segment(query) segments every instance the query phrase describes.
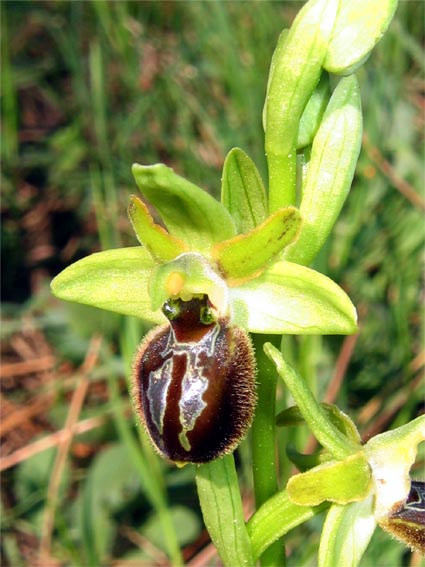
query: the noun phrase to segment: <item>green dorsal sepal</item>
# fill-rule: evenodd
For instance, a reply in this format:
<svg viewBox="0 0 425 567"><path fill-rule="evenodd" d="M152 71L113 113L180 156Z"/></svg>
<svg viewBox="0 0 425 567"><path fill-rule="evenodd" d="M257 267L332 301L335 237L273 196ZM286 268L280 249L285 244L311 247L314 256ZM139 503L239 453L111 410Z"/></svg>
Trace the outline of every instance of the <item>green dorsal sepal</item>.
<svg viewBox="0 0 425 567"><path fill-rule="evenodd" d="M298 210L292 206L277 211L257 227L250 231L219 243L212 248L211 254L230 285L235 284L260 274L270 261L275 258L287 245L294 241L299 231L301 224L301 217Z"/></svg>
<svg viewBox="0 0 425 567"><path fill-rule="evenodd" d="M191 250L206 253L213 244L224 239L230 238L236 234L236 230L232 217L225 207L206 192L194 184L177 174L170 168L162 164L147 166L133 164L132 171L136 182L144 198L156 209L164 224L170 233L188 243Z"/></svg>

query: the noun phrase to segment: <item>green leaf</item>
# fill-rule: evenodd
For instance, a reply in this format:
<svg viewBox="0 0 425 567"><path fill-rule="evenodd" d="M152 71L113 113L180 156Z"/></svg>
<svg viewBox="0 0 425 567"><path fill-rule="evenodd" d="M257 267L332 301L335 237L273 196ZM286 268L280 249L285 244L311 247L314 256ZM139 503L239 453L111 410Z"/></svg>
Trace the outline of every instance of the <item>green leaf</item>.
<svg viewBox="0 0 425 567"><path fill-rule="evenodd" d="M265 189L259 173L254 163L248 155L239 148L234 148L228 153L223 167L221 200L223 204L231 214L235 223L238 233L245 233L251 230L264 221L267 216L267 203Z"/></svg>
<svg viewBox="0 0 425 567"><path fill-rule="evenodd" d="M298 133L299 121L306 105L319 80L322 70L322 63L326 55L339 3L337 0L312 0L304 5L295 19L288 33L284 32L279 39L276 54L273 58L264 115L265 119L265 147L269 171L269 213L295 202L296 144Z"/></svg>
<svg viewBox="0 0 425 567"><path fill-rule="evenodd" d="M301 218L297 209L292 206L275 212L260 225L245 234L239 235L231 239L220 242L213 247L211 253L227 280L238 282L256 275L289 244L297 237L301 224Z"/></svg>
<svg viewBox="0 0 425 567"><path fill-rule="evenodd" d="M150 255L143 247L137 247L114 249L93 254L76 262L61 272L51 283L51 288L54 295L61 299L89 305L126 315L136 316L153 323L159 323L167 321L160 310L152 312L148 290L148 281L155 264Z"/></svg>
<svg viewBox="0 0 425 567"><path fill-rule="evenodd" d="M293 502L300 505L315 506L326 500L340 504L345 504L363 499L367 496L371 487L371 472L366 457L362 451L354 455L351 455L342 461L334 461L321 464L305 472L294 475L289 480L287 486L288 495Z"/></svg>
<svg viewBox="0 0 425 567"><path fill-rule="evenodd" d="M348 75L354 72L365 60L386 31L392 19L398 4L397 0L346 0L342 1L323 66L331 73Z"/></svg>
<svg viewBox="0 0 425 567"><path fill-rule="evenodd" d="M199 499L206 527L224 565L229 566L247 567L254 565L249 537L245 524L239 485L232 454L203 465L199 466L196 478Z"/></svg>
<svg viewBox="0 0 425 567"><path fill-rule="evenodd" d="M318 562L319 567L341 566L348 567L357 567L366 548L372 536L376 526L372 511L372 496L360 502L354 502L344 506L335 504L329 509L321 535Z"/></svg>
<svg viewBox="0 0 425 567"><path fill-rule="evenodd" d="M323 73L318 84L307 103L300 120L296 147L299 149L311 144L318 129L330 97L330 87L328 74Z"/></svg>
<svg viewBox="0 0 425 567"><path fill-rule="evenodd" d="M356 311L350 300L343 290L329 278L311 269L285 261L278 261L268 268L259 276L236 287L229 287L229 296L232 312L232 322L254 333L288 334L350 334L356 332Z"/></svg>
<svg viewBox="0 0 425 567"><path fill-rule="evenodd" d="M350 189L361 145L362 129L362 118L360 94L357 79L352 75L340 81L332 96L312 146L311 157L303 186L300 208L303 224L298 240L286 250L285 257L289 260L307 265L311 262L324 243L338 216Z"/></svg>
<svg viewBox="0 0 425 567"><path fill-rule="evenodd" d="M252 550L255 560L272 544L292 529L310 519L327 507L327 503L317 507L301 506L294 503L290 500L286 491L281 491L272 497L258 509L247 523L247 527L251 542Z"/></svg>
<svg viewBox="0 0 425 567"><path fill-rule="evenodd" d="M171 235L162 227L154 223L153 219L144 203L137 196L131 196L128 210L128 214L134 230L140 243L149 251L154 260L161 262L165 262L173 259L182 253L188 250L188 246L181 240Z"/></svg>
<svg viewBox="0 0 425 567"><path fill-rule="evenodd" d="M211 245L221 240L235 236L236 230L230 214L222 204L217 201L210 195L192 183L174 173L172 169L162 164L147 166L135 164L131 168L137 184L144 196L157 210L169 231L173 235L186 242L192 251L207 251Z"/></svg>
<svg viewBox="0 0 425 567"><path fill-rule="evenodd" d="M191 543L200 535L201 527L201 521L199 517L194 511L187 507L180 505L169 506L169 511L175 530L178 539L178 543L182 548ZM155 546L167 552L164 540L164 534L162 522L158 514L154 514L144 523L140 530L143 536Z"/></svg>

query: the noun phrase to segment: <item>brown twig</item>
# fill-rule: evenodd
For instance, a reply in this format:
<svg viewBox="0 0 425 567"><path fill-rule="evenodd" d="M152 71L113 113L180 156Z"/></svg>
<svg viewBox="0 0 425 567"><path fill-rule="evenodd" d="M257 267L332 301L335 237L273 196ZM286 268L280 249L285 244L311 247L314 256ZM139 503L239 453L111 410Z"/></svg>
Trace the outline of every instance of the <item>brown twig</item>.
<svg viewBox="0 0 425 567"><path fill-rule="evenodd" d="M0 375L1 379L9 378L10 377L43 371L51 370L54 366L55 362L54 356L48 355L31 360L27 360L10 363L5 363L0 366Z"/></svg>
<svg viewBox="0 0 425 567"><path fill-rule="evenodd" d="M422 210L425 210L425 201L410 184L400 177L390 163L384 157L378 148L374 146L372 146L366 134L364 134L363 139L365 150L369 158L377 167L389 180L394 187L408 200L416 207Z"/></svg>
<svg viewBox="0 0 425 567"><path fill-rule="evenodd" d="M359 334L356 334L345 337L337 360L334 373L329 383L323 400L327 403L334 403L339 391L355 348Z"/></svg>
<svg viewBox="0 0 425 567"><path fill-rule="evenodd" d="M47 502L44 517L41 540L39 550L39 559L43 565L46 565L50 558L52 535L61 479L75 429L89 385L89 375L97 361L102 338L99 336L95 336L90 343L88 351L82 367L81 376L73 395L64 428L64 430L67 434L59 445L57 454L50 479L47 495Z"/></svg>

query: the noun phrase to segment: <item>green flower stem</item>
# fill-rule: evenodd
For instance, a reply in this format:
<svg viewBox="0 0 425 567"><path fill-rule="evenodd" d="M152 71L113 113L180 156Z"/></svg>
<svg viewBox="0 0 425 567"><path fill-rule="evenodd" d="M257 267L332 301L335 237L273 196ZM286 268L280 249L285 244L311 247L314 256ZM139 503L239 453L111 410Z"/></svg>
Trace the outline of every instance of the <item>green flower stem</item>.
<svg viewBox="0 0 425 567"><path fill-rule="evenodd" d="M329 506L327 502L315 507L297 505L290 501L286 491L281 491L266 502L251 518L247 524L248 533L251 539L252 552L255 560L272 544L292 529L308 520Z"/></svg>
<svg viewBox="0 0 425 567"><path fill-rule="evenodd" d="M199 466L196 477L198 493L205 524L207 529L224 565L228 567L248 567L254 565L250 541L245 523L241 498L237 475L232 454Z"/></svg>
<svg viewBox="0 0 425 567"><path fill-rule="evenodd" d="M278 491L278 484L276 468L276 446L275 431L276 427L275 410L277 375L275 367L264 352L265 337L261 335L253 335L253 339L256 355L258 370L257 388L258 400L255 416L251 432L252 438L253 477L256 506L258 510L264 503ZM281 542L276 542L276 544L267 549L261 558L261 566L276 565L281 566L285 564L285 550ZM280 336L272 338L277 346L280 342Z"/></svg>
<svg viewBox="0 0 425 567"><path fill-rule="evenodd" d="M295 203L295 191L296 147L300 118L313 91L319 81L322 69L322 63L326 55L328 42L330 38L338 8L338 2L334 0L312 0L304 5L295 19L288 33L283 33L280 38L273 58L270 73L264 114L265 144L269 175L269 187L270 213L278 208Z"/></svg>
<svg viewBox="0 0 425 567"><path fill-rule="evenodd" d="M312 394L306 383L284 360L279 350L275 348L272 344L268 343L264 347L265 352L276 365L277 371L290 391L304 418L313 433L317 439L333 456L336 460L342 460L359 451L359 445L341 433L328 419L325 412Z"/></svg>
<svg viewBox="0 0 425 567"><path fill-rule="evenodd" d="M283 153L279 154L270 150L266 152L268 164L269 192L269 214L281 208L296 204L296 179L297 153L294 145L288 153Z"/></svg>

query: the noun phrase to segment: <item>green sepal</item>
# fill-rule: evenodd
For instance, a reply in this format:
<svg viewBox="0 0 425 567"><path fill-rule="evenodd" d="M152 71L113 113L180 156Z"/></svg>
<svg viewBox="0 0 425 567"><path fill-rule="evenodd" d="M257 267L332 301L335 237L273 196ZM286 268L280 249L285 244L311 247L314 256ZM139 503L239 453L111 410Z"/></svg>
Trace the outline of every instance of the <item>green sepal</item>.
<svg viewBox="0 0 425 567"><path fill-rule="evenodd" d="M211 250L211 254L221 271L229 282L237 282L255 276L289 244L297 237L301 224L301 218L297 209L293 207L278 210L266 219L263 223L249 232L221 242L215 245Z"/></svg>
<svg viewBox="0 0 425 567"><path fill-rule="evenodd" d="M291 530L297 526L307 521L319 513L328 506L326 503L316 507L301 506L292 502L289 498L286 489L277 493L263 504L254 514L247 523L247 529L251 540L252 552L256 560L269 546Z"/></svg>
<svg viewBox="0 0 425 567"><path fill-rule="evenodd" d="M327 73L323 73L317 86L316 87L307 103L300 120L296 147L299 149L303 148L311 144L318 129L330 98L330 88L329 77Z"/></svg>
<svg viewBox="0 0 425 567"><path fill-rule="evenodd" d="M350 189L361 145L362 131L362 117L359 87L355 75L341 79L333 93L312 146L311 155L302 189L302 197L300 207L303 224L299 239L285 251L285 256L288 260L307 265L311 262L324 243L338 217Z"/></svg>
<svg viewBox="0 0 425 567"><path fill-rule="evenodd" d="M363 554L368 545L376 527L376 523L372 511L373 497L369 497L359 502L355 502L345 505L333 504L328 512L321 535L318 559L318 567L343 566L355 567L359 564Z"/></svg>
<svg viewBox="0 0 425 567"><path fill-rule="evenodd" d="M221 314L227 315L228 309L228 295L227 286L223 279L215 272L204 256L195 252L190 252L181 255L172 261L155 267L152 273L149 283L149 291L151 299L152 311L158 310L169 297L179 297L186 301L197 294L206 294L217 311Z"/></svg>
<svg viewBox="0 0 425 567"><path fill-rule="evenodd" d="M293 476L288 480L287 489L289 497L297 505L315 506L325 501L329 501L340 504L345 504L363 499L367 496L371 487L371 471L364 453L361 451L356 454L352 455L341 461L327 462L305 472Z"/></svg>
<svg viewBox="0 0 425 567"><path fill-rule="evenodd" d="M228 154L225 160L223 168L221 198L222 203L232 216L238 233L245 233L253 229L265 220L267 216L267 202L265 189L260 175L254 163L248 155L239 148L233 148Z"/></svg>
<svg viewBox="0 0 425 567"><path fill-rule="evenodd" d="M203 190L179 175L175 174L173 170L163 164L148 166L133 164L132 171L137 184L142 194L157 210L160 216L170 233L188 244L191 250L205 252L216 242L235 236L236 230L231 216L224 206Z"/></svg>
<svg viewBox="0 0 425 567"><path fill-rule="evenodd" d="M149 277L155 264L147 250L138 245L137 247L113 249L93 254L74 263L68 267L52 280L51 287L53 294L62 300L73 301L122 314L139 317L151 323L157 323L166 322L165 318L160 310L155 311L151 309L148 287Z"/></svg>
<svg viewBox="0 0 425 567"><path fill-rule="evenodd" d="M232 321L251 332L266 334L353 334L357 328L356 322L357 318L355 308L346 294L335 282L320 273L305 267L285 261L278 261L268 268L259 276L236 287L229 287L229 298L232 309Z"/></svg>
<svg viewBox="0 0 425 567"><path fill-rule="evenodd" d="M349 416L344 413L335 404L320 403L321 408L325 411L329 420L348 438L357 443L361 443L361 437L354 423ZM276 417L276 425L281 426L293 426L301 424L305 422L305 419L297 406L292 406L279 413Z"/></svg>
<svg viewBox="0 0 425 567"><path fill-rule="evenodd" d="M354 72L366 59L374 47L382 37L390 24L398 4L398 0L344 0L341 4L323 65L331 73L348 75Z"/></svg>
<svg viewBox="0 0 425 567"><path fill-rule="evenodd" d="M140 243L148 250L155 261L164 262L171 260L188 250L188 246L181 240L171 235L162 227L155 223L145 204L137 196L131 196L128 210L128 214L134 230Z"/></svg>

